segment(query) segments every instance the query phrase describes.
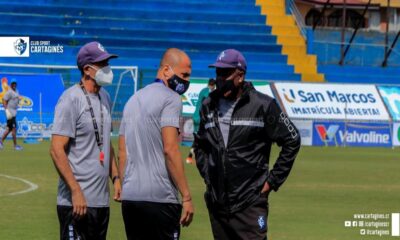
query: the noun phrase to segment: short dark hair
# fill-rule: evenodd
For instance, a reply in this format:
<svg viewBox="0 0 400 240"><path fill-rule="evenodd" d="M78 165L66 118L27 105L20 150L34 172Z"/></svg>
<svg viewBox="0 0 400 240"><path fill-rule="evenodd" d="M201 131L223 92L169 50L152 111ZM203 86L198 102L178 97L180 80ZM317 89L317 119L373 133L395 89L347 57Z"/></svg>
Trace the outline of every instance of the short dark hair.
<svg viewBox="0 0 400 240"><path fill-rule="evenodd" d="M216 83L215 79L211 78L210 78L208 82L208 85L215 85Z"/></svg>

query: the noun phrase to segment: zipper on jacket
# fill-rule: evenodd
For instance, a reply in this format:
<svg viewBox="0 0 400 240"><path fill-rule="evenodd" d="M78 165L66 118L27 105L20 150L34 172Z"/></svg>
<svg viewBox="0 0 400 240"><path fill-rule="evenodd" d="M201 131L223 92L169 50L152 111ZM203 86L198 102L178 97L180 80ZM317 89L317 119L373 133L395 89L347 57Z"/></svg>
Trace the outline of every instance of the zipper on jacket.
<svg viewBox="0 0 400 240"><path fill-rule="evenodd" d="M222 159L223 179L224 188L223 190L225 194L225 199L226 206L228 210L228 214L230 214L231 209L230 208L230 203L228 195L229 191L227 183L228 183L228 180L226 176L226 161L228 149L225 146L224 141L223 143L223 138L219 123L218 117L218 110L214 111L214 121L216 126L218 130L218 138L220 142L222 139L223 144L220 145L220 148L222 145L222 151L223 155Z"/></svg>
<svg viewBox="0 0 400 240"><path fill-rule="evenodd" d="M228 136L226 148L224 144L223 143L224 155L223 161L224 179L224 188L226 199L228 214L227 213L228 218L228 222L231 215L231 207L229 199L229 195L228 180L226 174L226 164L228 156L229 145L231 136L232 126L231 124L234 117L234 115L239 107L240 101L241 103L242 98L239 98L236 103L234 109L233 109L229 125L229 127ZM220 132L222 138L222 133L218 124L219 133ZM217 122L219 125L219 122L217 118Z"/></svg>

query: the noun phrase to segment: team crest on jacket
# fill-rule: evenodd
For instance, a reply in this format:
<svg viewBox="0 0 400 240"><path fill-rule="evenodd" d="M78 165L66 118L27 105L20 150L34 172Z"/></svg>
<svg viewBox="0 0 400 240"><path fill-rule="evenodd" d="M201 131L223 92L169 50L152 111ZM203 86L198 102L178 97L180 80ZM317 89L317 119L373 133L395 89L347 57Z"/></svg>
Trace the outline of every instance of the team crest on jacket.
<svg viewBox="0 0 400 240"><path fill-rule="evenodd" d="M179 234L178 230L176 230L173 235L173 239L176 240L180 239L179 238Z"/></svg>
<svg viewBox="0 0 400 240"><path fill-rule="evenodd" d="M265 230L266 227L265 216L259 216L258 219L258 223L260 230Z"/></svg>

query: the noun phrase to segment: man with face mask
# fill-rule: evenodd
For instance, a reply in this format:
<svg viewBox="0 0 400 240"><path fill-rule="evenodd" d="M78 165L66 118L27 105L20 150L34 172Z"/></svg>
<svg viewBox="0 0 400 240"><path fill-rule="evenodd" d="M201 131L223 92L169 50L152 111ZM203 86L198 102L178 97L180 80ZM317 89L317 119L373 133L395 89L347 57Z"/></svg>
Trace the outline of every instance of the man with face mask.
<svg viewBox="0 0 400 240"><path fill-rule="evenodd" d="M17 83L14 79L11 83L11 87L4 96L3 99L3 104L5 111L7 122L7 129L3 134L3 135L0 141L0 150L3 149L3 143L4 141L7 137L9 133L12 133L13 141L15 150L19 151L23 149L21 146L17 145L17 140L16 135L17 125L16 118L19 101L20 98L19 93L17 89Z"/></svg>
<svg viewBox="0 0 400 240"><path fill-rule="evenodd" d="M60 227L60 239L65 240L75 239L96 240L106 239L109 217L109 178L114 184L114 200L120 201L121 186L113 149L110 138L111 132L111 102L109 94L101 87L112 84L113 74L108 64L108 60L118 56L109 54L99 42L90 42L81 48L77 57L77 64L82 76L80 83L69 88L61 96L56 106L53 127L50 153L60 177L58 188L57 205L57 210Z"/></svg>
<svg viewBox="0 0 400 240"><path fill-rule="evenodd" d="M229 49L222 52L210 67L215 67L217 76L216 83L217 87L203 103L200 115L200 124L199 131L195 135L194 148L197 166L201 175L204 179L206 186L205 198L210 217L214 239L223 240L250 239L266 239L268 208L268 195L271 190L277 191L280 186L288 176L300 147L300 135L292 123L280 109L274 99L255 90L251 83L245 81L247 66L245 59L239 51L233 49ZM274 141L282 148L274 167L269 171L269 157L271 145Z"/></svg>
<svg viewBox="0 0 400 240"><path fill-rule="evenodd" d="M120 174L123 183L122 200L122 210L126 233L128 240L178 240L180 233L180 225L187 226L191 223L194 211L191 196L185 174L179 144L179 122L182 108L181 95L188 89L191 70L191 61L185 52L172 47L165 52L160 64L155 82L140 90L131 97L125 106L120 128L119 147Z"/></svg>
<svg viewBox="0 0 400 240"><path fill-rule="evenodd" d="M203 101L208 97L209 93L213 91L215 88L215 79L211 78L210 78L208 82L208 83L207 87L203 88L200 92L198 96L198 101L197 101L195 110L193 114L193 131L195 134L198 130L200 122L200 111L202 104ZM188 157L186 159L186 163L190 164L193 163L193 146L190 150Z"/></svg>

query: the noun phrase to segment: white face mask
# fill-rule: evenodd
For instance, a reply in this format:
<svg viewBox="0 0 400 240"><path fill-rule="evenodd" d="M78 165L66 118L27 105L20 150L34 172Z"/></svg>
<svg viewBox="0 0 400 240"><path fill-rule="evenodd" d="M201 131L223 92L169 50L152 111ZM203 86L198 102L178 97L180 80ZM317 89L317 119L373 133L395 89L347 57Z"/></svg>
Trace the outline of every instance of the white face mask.
<svg viewBox="0 0 400 240"><path fill-rule="evenodd" d="M111 85L113 80L113 73L110 67L111 66L106 66L100 69L92 65L88 65L97 71L94 78L96 82L99 86L102 86Z"/></svg>

